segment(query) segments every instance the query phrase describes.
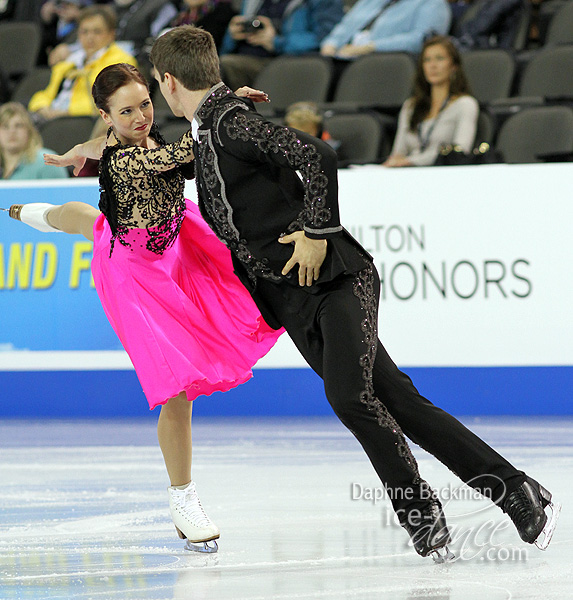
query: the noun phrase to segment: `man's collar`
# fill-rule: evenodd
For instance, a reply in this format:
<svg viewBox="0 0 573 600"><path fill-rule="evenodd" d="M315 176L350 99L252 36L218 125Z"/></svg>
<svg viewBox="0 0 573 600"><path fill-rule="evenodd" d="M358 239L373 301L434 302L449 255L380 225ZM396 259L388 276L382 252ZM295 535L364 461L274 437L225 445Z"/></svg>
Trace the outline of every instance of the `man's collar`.
<svg viewBox="0 0 573 600"><path fill-rule="evenodd" d="M194 113L193 118L197 121L198 125L202 125L204 118L208 116L212 109L213 105L217 103L222 98L232 94L232 91L221 81L208 90L199 103Z"/></svg>

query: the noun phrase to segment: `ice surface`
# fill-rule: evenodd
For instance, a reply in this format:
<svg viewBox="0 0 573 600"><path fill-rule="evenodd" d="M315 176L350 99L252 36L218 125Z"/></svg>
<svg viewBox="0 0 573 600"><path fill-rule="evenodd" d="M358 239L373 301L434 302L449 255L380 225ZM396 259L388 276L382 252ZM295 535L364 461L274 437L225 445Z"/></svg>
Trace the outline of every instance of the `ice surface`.
<svg viewBox="0 0 573 600"><path fill-rule="evenodd" d="M217 555L203 555L185 551L170 520L167 507L167 478L156 438L153 417L142 421L54 421L38 422L6 421L0 424L0 599L187 600L371 599L414 600L425 598L439 600L563 599L573 598L573 521L570 506L573 495L573 419L506 418L468 419L464 422L519 467L541 481L564 506L553 541L546 553L522 542L501 511L463 487L448 470L420 449L414 448L422 474L444 499L446 514L456 539L450 547L460 559L450 565L435 565L431 559L421 559L407 543L407 534L394 524L388 500L366 500L366 489L375 497L382 492L376 476L357 442L335 418L277 419L195 419L193 475L204 507L222 531Z"/></svg>

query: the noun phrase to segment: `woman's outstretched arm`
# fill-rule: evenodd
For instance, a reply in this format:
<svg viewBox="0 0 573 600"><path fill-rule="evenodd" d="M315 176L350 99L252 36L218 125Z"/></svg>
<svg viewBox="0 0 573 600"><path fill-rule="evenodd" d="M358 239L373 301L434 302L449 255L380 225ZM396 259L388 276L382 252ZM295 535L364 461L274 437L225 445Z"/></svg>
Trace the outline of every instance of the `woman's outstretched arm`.
<svg viewBox="0 0 573 600"><path fill-rule="evenodd" d="M84 166L87 159L99 160L106 145L107 139L105 135L77 145L63 155L49 154L44 154L44 160L45 164L63 167L74 166L73 174L77 176Z"/></svg>

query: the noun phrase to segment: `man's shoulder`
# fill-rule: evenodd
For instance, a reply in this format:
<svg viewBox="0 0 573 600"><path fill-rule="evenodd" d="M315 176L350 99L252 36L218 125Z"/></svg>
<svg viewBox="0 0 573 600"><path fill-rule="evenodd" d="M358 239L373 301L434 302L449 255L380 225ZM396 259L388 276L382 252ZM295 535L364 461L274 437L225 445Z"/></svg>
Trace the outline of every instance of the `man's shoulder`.
<svg viewBox="0 0 573 600"><path fill-rule="evenodd" d="M199 119L200 125L199 129L218 127L222 122L232 118L240 112L258 114L254 109L252 102L243 98L236 96L224 85L216 89L211 94L197 111Z"/></svg>

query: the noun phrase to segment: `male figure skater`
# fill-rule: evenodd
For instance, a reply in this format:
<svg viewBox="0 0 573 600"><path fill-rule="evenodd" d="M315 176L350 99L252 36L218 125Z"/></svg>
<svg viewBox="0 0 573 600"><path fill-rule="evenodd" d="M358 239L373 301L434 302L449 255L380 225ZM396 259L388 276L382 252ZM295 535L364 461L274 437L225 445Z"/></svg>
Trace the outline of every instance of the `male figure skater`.
<svg viewBox="0 0 573 600"><path fill-rule="evenodd" d="M205 31L189 26L175 28L156 40L150 56L159 86L174 114L188 119L192 124L199 205L205 220L231 251L237 275L250 292L268 323L277 328L283 325L310 366L323 378L327 398L336 414L361 443L387 491L401 524L406 528L418 553L442 561L450 556L447 546L450 537L439 501L421 476L404 435L438 458L467 483L498 504L511 518L524 541L547 547L557 512L549 520L544 510L551 502L551 493L517 469L463 425L420 395L407 375L398 370L377 337L379 279L369 254L343 229L338 219L336 154L328 145L309 135L265 121L248 100L236 97L220 79L218 58L212 37Z"/></svg>

